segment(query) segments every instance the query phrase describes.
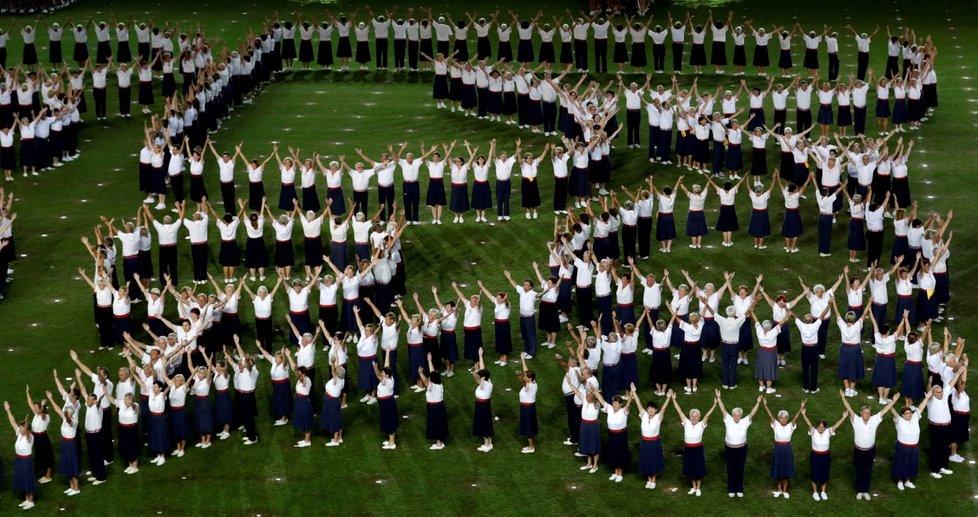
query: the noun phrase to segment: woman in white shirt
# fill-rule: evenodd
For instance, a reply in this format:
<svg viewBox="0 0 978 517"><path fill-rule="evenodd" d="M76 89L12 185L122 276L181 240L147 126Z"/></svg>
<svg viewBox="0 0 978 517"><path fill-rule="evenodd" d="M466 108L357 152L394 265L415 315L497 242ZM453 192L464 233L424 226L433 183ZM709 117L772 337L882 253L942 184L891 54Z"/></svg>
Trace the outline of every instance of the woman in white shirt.
<svg viewBox="0 0 978 517"><path fill-rule="evenodd" d="M429 353L428 358L428 372L427 376L423 367L418 367L418 374L424 386L425 398L427 411L426 428L426 435L427 439L436 441L428 449L433 450L443 450L448 433L447 413L444 398L444 387L441 374L434 366Z"/></svg>
<svg viewBox="0 0 978 517"><path fill-rule="evenodd" d="M920 420L922 412L927 406L928 402L933 394L929 391L918 406L904 406L899 413L891 408L897 436L894 448L892 471L893 478L897 481L897 488L902 491L906 488L915 489L914 481L918 475L920 430Z"/></svg>
<svg viewBox="0 0 978 517"><path fill-rule="evenodd" d="M638 465L639 472L647 477L645 488L653 490L656 486L657 477L664 469L664 458L660 435L661 425L665 415L656 402L651 399L644 408L636 390L633 396L640 415L641 440L639 449L640 453ZM666 398L663 402L663 410L675 396L671 390L666 394Z"/></svg>
<svg viewBox="0 0 978 517"><path fill-rule="evenodd" d="M684 430L683 474L691 483L691 488L686 494L701 496L701 483L707 472L703 442L703 436L710 417L717 406L718 399L714 398L713 405L702 418L699 409L691 409L687 418L674 395L672 401Z"/></svg>
<svg viewBox="0 0 978 517"><path fill-rule="evenodd" d="M526 361L527 355L524 351L521 355L521 362L522 370L516 372L517 377L521 380L522 386L519 392L520 413L519 420L519 434L528 440L528 445L522 449L521 453L528 454L534 453L536 440L539 430L538 426L536 402L537 392L536 373L532 370L526 368Z"/></svg>
<svg viewBox="0 0 978 517"><path fill-rule="evenodd" d="M25 510L33 508L34 504L33 500L36 486L33 457L34 438L26 421L18 423L13 414L9 402L4 401L4 407L10 424L15 434L15 454L13 488L13 492L24 494L25 500L18 506Z"/></svg>
<svg viewBox="0 0 978 517"><path fill-rule="evenodd" d="M684 176L680 175L674 187L665 186L661 191L655 188L652 177L649 178L649 185L651 193L658 197L659 209L656 230L656 238L660 243L660 251L664 253L671 252L672 241L676 238L675 224L673 212L676 196L676 190L678 190L683 180Z"/></svg>
<svg viewBox="0 0 978 517"><path fill-rule="evenodd" d="M838 370L838 377L843 380L846 396L853 397L859 395L855 385L865 377L865 369L861 344L861 335L864 318L872 311L865 311L859 316L851 310L846 312L845 319L841 316L833 296L830 301L841 336Z"/></svg>
<svg viewBox="0 0 978 517"><path fill-rule="evenodd" d="M775 441L772 458L771 475L776 484L775 490L773 494L775 498L783 496L787 500L789 496L789 480L795 476L794 457L791 442L792 435L797 426L796 423L798 418L805 406L805 400L802 401L800 409L789 422L789 412L785 410L779 410L776 418L769 408L766 397L763 401L764 407L770 419Z"/></svg>
<svg viewBox="0 0 978 517"><path fill-rule="evenodd" d="M380 430L387 435L387 439L382 443L382 448L386 450L396 450L396 434L399 424L400 416L398 412L396 399L394 395L394 380L390 365L389 349L384 352L385 357L382 369L378 366L376 361L372 361L373 373L377 380L376 395L380 413Z"/></svg>
<svg viewBox="0 0 978 517"><path fill-rule="evenodd" d="M633 383L627 393L627 398L623 399L620 395L615 395L610 403L603 398L600 392L595 393L605 413L608 429L608 438L605 456L606 462L614 471L609 480L617 483L623 480L622 474L624 469L631 466L631 457L629 449L627 426L629 407L634 397L635 387Z"/></svg>
<svg viewBox="0 0 978 517"><path fill-rule="evenodd" d="M76 442L78 422L74 408L67 403L63 408L56 403L51 392L47 390L46 395L49 406L63 419L60 428L61 437L58 473L69 479L68 489L64 492L69 496L80 494L78 479L80 474L79 457L80 448ZM61 387L60 379L57 386ZM62 392L67 398L67 392Z"/></svg>
<svg viewBox="0 0 978 517"><path fill-rule="evenodd" d="M831 459L829 447L831 438L839 427L848 418L848 412L843 412L842 417L830 428L824 419L819 419L814 426L807 416L807 408L801 407L800 412L808 427L808 433L811 437L812 450L809 456L810 464L810 475L814 500L828 500L826 491L830 473L830 467Z"/></svg>
<svg viewBox="0 0 978 517"><path fill-rule="evenodd" d="M494 434L493 417L491 402L491 397L494 386L490 380L490 372L484 367L483 349L480 345L478 352L478 358L475 363L472 371L472 375L477 385L475 392L476 399L473 420L472 435L482 438L483 444L477 450L488 453L493 449L492 439Z"/></svg>

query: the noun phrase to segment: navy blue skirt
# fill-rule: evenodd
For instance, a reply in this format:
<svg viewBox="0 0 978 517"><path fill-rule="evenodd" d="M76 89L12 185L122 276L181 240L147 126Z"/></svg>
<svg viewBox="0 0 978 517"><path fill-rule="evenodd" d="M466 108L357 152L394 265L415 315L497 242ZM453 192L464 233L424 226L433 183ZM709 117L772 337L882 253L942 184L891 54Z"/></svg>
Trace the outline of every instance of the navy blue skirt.
<svg viewBox="0 0 978 517"><path fill-rule="evenodd" d="M922 363L913 363L905 362L902 373L901 394L906 397L910 397L914 400L921 400L924 396L924 388Z"/></svg>
<svg viewBox="0 0 978 517"><path fill-rule="evenodd" d="M304 240L304 265L314 268L322 265L323 245L320 237L316 236L317 237L306 237Z"/></svg>
<svg viewBox="0 0 978 517"><path fill-rule="evenodd" d="M686 236L691 237L698 237L708 234L708 230L706 222L704 211L689 211L688 213L686 227Z"/></svg>
<svg viewBox="0 0 978 517"><path fill-rule="evenodd" d="M849 105L838 105L837 122L838 127L845 127L853 125L852 113L851 109Z"/></svg>
<svg viewBox="0 0 978 517"><path fill-rule="evenodd" d="M278 207L280 210L290 211L294 210L293 200L298 200L297 193L294 184L282 184L280 192Z"/></svg>
<svg viewBox="0 0 978 517"><path fill-rule="evenodd" d="M753 209L749 221L748 234L756 238L761 238L769 236L771 232L769 215L767 210L763 210Z"/></svg>
<svg viewBox="0 0 978 517"><path fill-rule="evenodd" d="M498 355L509 355L512 351L511 325L509 321L494 321L495 341L495 348Z"/></svg>
<svg viewBox="0 0 978 517"><path fill-rule="evenodd" d="M728 144L726 151L726 168L731 171L740 171L743 167L743 154L741 146L738 144Z"/></svg>
<svg viewBox="0 0 978 517"><path fill-rule="evenodd" d="M789 327L784 326L777 336L776 344L777 354L784 354L791 351L791 335Z"/></svg>
<svg viewBox="0 0 978 517"><path fill-rule="evenodd" d="M648 476L660 474L664 469L664 458L662 449L661 440L657 438L649 440L644 437L640 443L640 451L638 467L640 474Z"/></svg>
<svg viewBox="0 0 978 517"><path fill-rule="evenodd" d="M448 98L449 94L448 77L444 74L437 74L434 76L432 97L436 100L443 100Z"/></svg>
<svg viewBox="0 0 978 517"><path fill-rule="evenodd" d="M195 398L194 413L195 426L198 433L203 435L212 433L214 428L214 411L211 405L209 396L199 396Z"/></svg>
<svg viewBox="0 0 978 517"><path fill-rule="evenodd" d="M373 369L373 363L376 359L376 356L372 356L368 358L362 358L358 357L358 365L357 388L366 392L371 392L376 389L378 380Z"/></svg>
<svg viewBox="0 0 978 517"><path fill-rule="evenodd" d="M281 381L272 381L272 396L270 408L271 414L274 418L279 419L282 417L287 416L292 412L292 393L291 386L288 379L284 379ZM373 375L372 369L370 374Z"/></svg>
<svg viewBox="0 0 978 517"><path fill-rule="evenodd" d="M817 116L817 123L823 125L831 125L833 122L833 113L831 105L820 105Z"/></svg>
<svg viewBox="0 0 978 517"><path fill-rule="evenodd" d="M149 427L148 431L149 439L149 450L156 455L165 454L169 451L170 443L166 414L151 414L149 418Z"/></svg>
<svg viewBox="0 0 978 517"><path fill-rule="evenodd" d="M447 360L451 364L455 364L459 359L456 333L452 331L443 330L440 339L440 350L443 359Z"/></svg>
<svg viewBox="0 0 978 517"><path fill-rule="evenodd" d="M683 342L681 347L678 368L681 378L688 379L698 379L703 376L702 357L702 348L699 343L687 343Z"/></svg>
<svg viewBox="0 0 978 517"><path fill-rule="evenodd" d="M80 469L78 454L79 454L79 447L75 439L62 439L60 443L60 454L58 471L63 476L68 478L79 477Z"/></svg>
<svg viewBox="0 0 978 517"><path fill-rule="evenodd" d="M830 476L830 472L831 456L829 452L819 453L812 451L810 454L810 477L813 482L819 485L827 483Z"/></svg>
<svg viewBox="0 0 978 517"><path fill-rule="evenodd" d="M303 210L316 212L320 211L321 207L315 185L311 187L306 187L302 188L302 206Z"/></svg>
<svg viewBox="0 0 978 517"><path fill-rule="evenodd" d="M339 397L335 398L324 395L320 415L320 429L330 434L338 433L342 428L341 400Z"/></svg>
<svg viewBox="0 0 978 517"><path fill-rule="evenodd" d="M577 197L586 197L590 195L590 189L589 178L587 169L578 168L574 167L571 171L570 175L569 190L570 195Z"/></svg>
<svg viewBox="0 0 978 517"><path fill-rule="evenodd" d="M493 418L491 405L491 401L481 401L477 400L475 404L473 420L472 435L484 438L494 436Z"/></svg>
<svg viewBox="0 0 978 517"><path fill-rule="evenodd" d="M431 178L429 181L426 196L426 206L442 206L446 205L446 198L443 178Z"/></svg>
<svg viewBox="0 0 978 517"><path fill-rule="evenodd" d="M765 115L763 108L750 108L749 115L753 115L753 117L747 125L746 127L747 131L752 133L756 128L762 127L766 124Z"/></svg>
<svg viewBox="0 0 978 517"><path fill-rule="evenodd" d="M603 458L608 466L613 469L628 469L631 464L631 458L628 439L627 428L617 432L609 431L608 435L607 448Z"/></svg>
<svg viewBox="0 0 978 517"><path fill-rule="evenodd" d="M840 344L839 361L837 375L839 379L843 379L853 381L863 380L865 376L865 369L863 361L863 355L861 346L856 346Z"/></svg>
<svg viewBox="0 0 978 517"><path fill-rule="evenodd" d="M795 477L795 472L793 452L792 448L790 444L774 444L771 471L771 478L775 480L790 479Z"/></svg>
<svg viewBox="0 0 978 517"><path fill-rule="evenodd" d="M891 112L888 99L877 99L876 108L876 118L887 118L891 116Z"/></svg>
<svg viewBox="0 0 978 517"><path fill-rule="evenodd" d="M217 425L222 426L233 422L233 405L230 391L226 390L223 391L217 390L215 394L215 421Z"/></svg>
<svg viewBox="0 0 978 517"><path fill-rule="evenodd" d="M778 67L784 69L790 69L792 66L792 60L791 51L782 49L779 54Z"/></svg>
<svg viewBox="0 0 978 517"><path fill-rule="evenodd" d="M471 207L476 210L484 210L492 207L492 203L491 190L488 182L475 181L473 187L472 198L471 203Z"/></svg>
<svg viewBox="0 0 978 517"><path fill-rule="evenodd" d="M178 408L171 407L169 415L171 437L173 441L180 441L188 439L190 435L189 419L186 409L182 407Z"/></svg>
<svg viewBox="0 0 978 517"><path fill-rule="evenodd" d="M703 445L693 446L686 445L684 448L683 461L683 475L687 478L693 480L699 480L704 478L707 472L704 449Z"/></svg>
<svg viewBox="0 0 978 517"><path fill-rule="evenodd" d="M142 438L139 432L137 425L120 425L118 427L118 450L121 457L128 462L134 461L140 457Z"/></svg>
<svg viewBox="0 0 978 517"><path fill-rule="evenodd" d="M291 241L276 241L274 251L274 263L276 267L291 267L295 265L295 260L293 248Z"/></svg>
<svg viewBox="0 0 978 517"><path fill-rule="evenodd" d="M520 407L519 428L519 432L522 437L533 438L538 435L538 429L537 410L535 404L525 404L521 403Z"/></svg>
<svg viewBox="0 0 978 517"><path fill-rule="evenodd" d="M858 251L863 251L866 249L866 245L864 227L864 221L861 219L850 219L848 235L848 242L847 246L849 250Z"/></svg>
<svg viewBox="0 0 978 517"><path fill-rule="evenodd" d="M884 356L877 354L872 375L872 385L879 387L889 387L891 388L896 386L896 361L894 355Z"/></svg>
<svg viewBox="0 0 978 517"><path fill-rule="evenodd" d="M249 268L263 268L269 265L267 250L264 242L262 238L248 238L246 243L245 266Z"/></svg>
<svg viewBox="0 0 978 517"><path fill-rule="evenodd" d="M293 428L300 432L310 432L313 427L313 417L311 401L308 395L304 395L296 394L294 398L293 424Z"/></svg>
<svg viewBox="0 0 978 517"><path fill-rule="evenodd" d="M425 353L426 351L424 346L420 344L416 345L409 345L408 346L409 370L409 376L412 382L416 381L419 377L418 368L422 368L424 372L428 373L426 354Z"/></svg>
<svg viewBox="0 0 978 517"><path fill-rule="evenodd" d="M16 456L14 463L14 473L13 490L15 493L32 494L36 491L36 484L33 461L33 456L24 457Z"/></svg>
<svg viewBox="0 0 978 517"><path fill-rule="evenodd" d="M239 265L240 259L239 252L236 241L222 241L220 246L219 259L220 265L226 267L234 267Z"/></svg>
<svg viewBox="0 0 978 517"><path fill-rule="evenodd" d="M378 399L378 405L380 412L380 430L387 434L393 434L397 431L399 423L399 418L396 401L391 395L390 397Z"/></svg>
<svg viewBox="0 0 978 517"><path fill-rule="evenodd" d="M739 230L739 223L735 205L725 205L721 204L715 229L718 231L723 232L735 231Z"/></svg>
<svg viewBox="0 0 978 517"><path fill-rule="evenodd" d="M597 421L592 422L582 421L581 423L579 443L579 453L587 455L595 455L601 453L601 448L600 429Z"/></svg>
<svg viewBox="0 0 978 517"><path fill-rule="evenodd" d="M919 447L905 445L897 441L894 446L894 456L892 466L892 474L894 479L898 481L909 480L915 479L918 475L919 457Z"/></svg>
<svg viewBox="0 0 978 517"><path fill-rule="evenodd" d="M346 207L342 188L327 188L327 199L330 203L330 210L333 215L342 215L346 213Z"/></svg>
<svg viewBox="0 0 978 517"><path fill-rule="evenodd" d="M474 361L478 360L478 349L483 346L481 326L477 328L463 329L463 355L464 359ZM497 335L497 353L498 351L498 347L499 339Z"/></svg>
<svg viewBox="0 0 978 517"><path fill-rule="evenodd" d="M657 217L656 234L656 240L661 241L667 241L675 239L676 235L674 217L672 213L662 213L660 212Z"/></svg>
<svg viewBox="0 0 978 517"><path fill-rule="evenodd" d="M445 405L442 401L441 403L427 403L426 438L430 440L439 440L444 441L447 437L448 432L447 415L447 410Z"/></svg>
<svg viewBox="0 0 978 517"><path fill-rule="evenodd" d="M795 208L796 209L786 209L782 226L782 235L786 238L792 238L801 236L803 233L803 225L799 209Z"/></svg>

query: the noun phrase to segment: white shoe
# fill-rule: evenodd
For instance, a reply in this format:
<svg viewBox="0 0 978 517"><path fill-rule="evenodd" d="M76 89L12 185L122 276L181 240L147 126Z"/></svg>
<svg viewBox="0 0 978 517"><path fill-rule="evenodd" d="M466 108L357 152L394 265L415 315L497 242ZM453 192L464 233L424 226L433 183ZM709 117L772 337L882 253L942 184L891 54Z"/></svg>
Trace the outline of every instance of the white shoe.
<svg viewBox="0 0 978 517"><path fill-rule="evenodd" d="M897 489L901 491L905 490L904 483L901 481L900 480L897 484Z"/></svg>
<svg viewBox="0 0 978 517"><path fill-rule="evenodd" d="M251 445L257 443L257 437L256 440L253 441L249 439L244 440L243 443L245 445Z"/></svg>
<svg viewBox="0 0 978 517"><path fill-rule="evenodd" d="M773 495L775 498L779 498L782 494L783 493L779 491L775 491L773 494Z"/></svg>
<svg viewBox="0 0 978 517"><path fill-rule="evenodd" d="M79 490L70 489L65 492L69 497L71 496L78 495L80 492L80 490Z"/></svg>
<svg viewBox="0 0 978 517"><path fill-rule="evenodd" d="M617 476L616 474L614 481L614 482L619 483L623 481L623 476Z"/></svg>
<svg viewBox="0 0 978 517"><path fill-rule="evenodd" d="M702 494L701 490L700 489L696 489L695 491L695 495L696 497L700 497Z"/></svg>
<svg viewBox="0 0 978 517"><path fill-rule="evenodd" d="M696 490L695 488L691 488L687 493L687 495L691 495L695 494Z"/></svg>
<svg viewBox="0 0 978 517"><path fill-rule="evenodd" d="M583 470L588 470L592 467L588 465L585 465L579 468L579 470L585 471Z"/></svg>
<svg viewBox="0 0 978 517"><path fill-rule="evenodd" d="M613 481L617 479L617 475L613 473L608 479L611 481Z"/></svg>
<svg viewBox="0 0 978 517"><path fill-rule="evenodd" d="M812 497L815 501L820 501L820 498L818 493L817 492L813 492Z"/></svg>
<svg viewBox="0 0 978 517"><path fill-rule="evenodd" d="M934 472L930 472L930 476L934 478L935 479L941 479L943 476L941 474Z"/></svg>
<svg viewBox="0 0 978 517"><path fill-rule="evenodd" d="M107 481L105 480L96 480L92 482L92 486L93 485L97 486L105 483Z"/></svg>
<svg viewBox="0 0 978 517"><path fill-rule="evenodd" d="M153 207L157 210L162 210L166 208L166 205L163 203L159 203Z"/></svg>
<svg viewBox="0 0 978 517"><path fill-rule="evenodd" d="M957 463L962 463L966 460L963 457L957 454L956 454L949 456L949 461Z"/></svg>
<svg viewBox="0 0 978 517"><path fill-rule="evenodd" d="M591 474L593 474L597 472L598 471L598 467L596 466L594 466L590 468L588 472Z"/></svg>
<svg viewBox="0 0 978 517"><path fill-rule="evenodd" d="M776 392L776 389L772 388L768 388L764 391L768 394L772 394Z"/></svg>
<svg viewBox="0 0 978 517"><path fill-rule="evenodd" d="M940 471L940 473L944 475L948 475L953 474L953 473L954 472L949 469L945 468L941 468Z"/></svg>
<svg viewBox="0 0 978 517"><path fill-rule="evenodd" d="M910 481L907 481L904 483L906 487L911 489L915 489L916 487L914 483ZM823 494L824 496L824 493Z"/></svg>
<svg viewBox="0 0 978 517"><path fill-rule="evenodd" d="M366 395L365 395L359 400L361 403L365 403L370 400L370 399L371 398L369 394Z"/></svg>
<svg viewBox="0 0 978 517"><path fill-rule="evenodd" d="M827 492L823 491L820 493L820 496L821 500L828 500Z"/></svg>
<svg viewBox="0 0 978 517"><path fill-rule="evenodd" d="M445 448L444 444L434 444L428 449L433 450L441 450Z"/></svg>
<svg viewBox="0 0 978 517"><path fill-rule="evenodd" d="M24 504L20 507L25 510L29 510L35 506L35 503L32 501L25 501L25 504Z"/></svg>
<svg viewBox="0 0 978 517"><path fill-rule="evenodd" d="M294 446L297 448L304 448L312 446L310 441L301 440Z"/></svg>
<svg viewBox="0 0 978 517"><path fill-rule="evenodd" d="M373 397L370 397L368 401L365 403L368 405L373 405L378 403L377 398Z"/></svg>
<svg viewBox="0 0 978 517"><path fill-rule="evenodd" d="M788 499L790 498L790 494L786 492L783 494L784 499Z"/></svg>

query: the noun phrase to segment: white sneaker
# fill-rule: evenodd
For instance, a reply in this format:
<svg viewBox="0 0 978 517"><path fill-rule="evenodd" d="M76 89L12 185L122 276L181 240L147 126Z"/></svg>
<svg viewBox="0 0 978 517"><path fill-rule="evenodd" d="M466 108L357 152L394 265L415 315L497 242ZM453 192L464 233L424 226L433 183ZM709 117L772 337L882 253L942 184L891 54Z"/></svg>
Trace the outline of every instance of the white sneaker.
<svg viewBox="0 0 978 517"><path fill-rule="evenodd" d="M365 403L370 400L370 399L371 398L369 394L366 395L365 395L359 400L361 403Z"/></svg>
<svg viewBox="0 0 978 517"><path fill-rule="evenodd" d="M786 492L783 494L784 499L788 499L790 498L790 494Z"/></svg>
<svg viewBox="0 0 978 517"><path fill-rule="evenodd" d="M957 454L956 454L949 456L949 461L957 463L962 463L966 460L963 457Z"/></svg>
<svg viewBox="0 0 978 517"><path fill-rule="evenodd" d="M945 468L941 468L940 471L940 473L944 475L948 475L953 474L953 473L954 472L949 469Z"/></svg>
<svg viewBox="0 0 978 517"><path fill-rule="evenodd" d="M915 489L916 487L914 483L910 481L907 481L904 483L906 487L911 489Z"/></svg>
<svg viewBox="0 0 978 517"><path fill-rule="evenodd" d="M695 494L696 490L695 488L691 488L687 493L687 495L691 495Z"/></svg>
<svg viewBox="0 0 978 517"><path fill-rule="evenodd" d="M257 443L257 439L253 441L249 439L247 439L243 441L244 446L245 445L251 445Z"/></svg>
<svg viewBox="0 0 978 517"><path fill-rule="evenodd" d="M824 500L828 500L827 492L823 491L819 494L821 499L821 500L826 501Z"/></svg>
<svg viewBox="0 0 978 517"><path fill-rule="evenodd" d="M941 474L934 472L930 472L930 476L935 479L941 479L943 476Z"/></svg>
<svg viewBox="0 0 978 517"><path fill-rule="evenodd" d="M900 480L897 484L897 489L901 491L905 490L904 483L901 481Z"/></svg>
<svg viewBox="0 0 978 517"><path fill-rule="evenodd" d="M20 507L25 510L29 510L35 506L35 503L32 501L25 501L25 504L24 504Z"/></svg>
<svg viewBox="0 0 978 517"><path fill-rule="evenodd" d="M444 444L434 444L428 449L433 450L441 450L445 448Z"/></svg>
<svg viewBox="0 0 978 517"><path fill-rule="evenodd" d="M579 470L585 471L583 470L588 470L592 467L589 465L585 465L579 468Z"/></svg>
<svg viewBox="0 0 978 517"><path fill-rule="evenodd" d="M370 397L368 401L365 403L368 405L373 405L378 403L377 398L373 397Z"/></svg>
<svg viewBox="0 0 978 517"><path fill-rule="evenodd" d="M779 491L776 491L772 493L775 498L779 498L782 494L783 493Z"/></svg>
<svg viewBox="0 0 978 517"><path fill-rule="evenodd" d="M303 448L310 447L312 442L304 440L298 441L295 447L298 448Z"/></svg>
<svg viewBox="0 0 978 517"><path fill-rule="evenodd" d="M166 205L163 203L159 203L153 207L157 210L162 210L166 208Z"/></svg>
<svg viewBox="0 0 978 517"><path fill-rule="evenodd" d="M820 498L818 493L817 492L813 492L812 497L815 501L820 501Z"/></svg>

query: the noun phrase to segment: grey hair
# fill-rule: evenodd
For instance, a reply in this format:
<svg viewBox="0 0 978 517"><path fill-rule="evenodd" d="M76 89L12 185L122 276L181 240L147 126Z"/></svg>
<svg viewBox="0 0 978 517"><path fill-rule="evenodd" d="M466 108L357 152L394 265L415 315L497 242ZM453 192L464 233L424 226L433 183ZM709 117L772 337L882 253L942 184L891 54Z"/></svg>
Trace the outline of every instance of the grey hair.
<svg viewBox="0 0 978 517"><path fill-rule="evenodd" d="M344 379L346 375L346 369L343 367L338 367L336 371L336 376L341 379Z"/></svg>
<svg viewBox="0 0 978 517"><path fill-rule="evenodd" d="M788 411L782 409L778 411L778 418L787 418L790 416L789 415Z"/></svg>
<svg viewBox="0 0 978 517"><path fill-rule="evenodd" d="M695 415L697 418L700 417L701 413L699 409L693 409L691 410L690 411L690 417L693 417Z"/></svg>
<svg viewBox="0 0 978 517"><path fill-rule="evenodd" d="M764 320L761 325L764 331L770 331L772 327L772 324L770 320Z"/></svg>
<svg viewBox="0 0 978 517"><path fill-rule="evenodd" d="M731 414L738 416L741 416L743 413L743 409L739 407L735 407L731 412Z"/></svg>
<svg viewBox="0 0 978 517"><path fill-rule="evenodd" d="M736 313L736 309L732 306L728 306L725 311L727 317L734 317Z"/></svg>

